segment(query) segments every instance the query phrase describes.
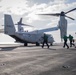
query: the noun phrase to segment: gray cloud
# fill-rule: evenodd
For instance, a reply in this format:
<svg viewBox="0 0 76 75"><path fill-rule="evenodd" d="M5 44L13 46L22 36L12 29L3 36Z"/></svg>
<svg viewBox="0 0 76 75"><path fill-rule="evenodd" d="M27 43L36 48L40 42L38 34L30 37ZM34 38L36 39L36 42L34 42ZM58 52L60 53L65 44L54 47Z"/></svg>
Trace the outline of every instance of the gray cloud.
<svg viewBox="0 0 76 75"><path fill-rule="evenodd" d="M1 3L2 0L0 0Z"/></svg>
<svg viewBox="0 0 76 75"><path fill-rule="evenodd" d="M42 12L47 13L54 13L61 12L63 9L63 11L67 11L73 8L76 4L76 2L74 3L68 4L70 3L66 3L67 0L14 0L10 1L10 0L9 1L8 0L9 4L7 4L7 1L3 0L2 0L1 4L0 5L1 5L0 12L5 13L11 13L11 15L16 15L20 17L22 17L26 20L23 22L31 23L29 24L34 24L34 22L36 26L36 23L38 28L38 24L40 28L40 24L40 23L36 21L39 21L41 22L41 25L42 25L46 24L46 28L49 24L50 27L49 22L51 22L51 24L55 24L54 21L51 20L56 18L51 16L49 17L44 17L36 15L34 14L38 13L42 13L40 12L44 13ZM74 11L71 15L70 13L70 16L73 16ZM42 22L40 21L44 21L45 22ZM76 18L75 15L74 18Z"/></svg>
<svg viewBox="0 0 76 75"><path fill-rule="evenodd" d="M43 3L49 3L51 1L49 0L29 0L30 3L42 4ZM53 1L55 0L50 0Z"/></svg>

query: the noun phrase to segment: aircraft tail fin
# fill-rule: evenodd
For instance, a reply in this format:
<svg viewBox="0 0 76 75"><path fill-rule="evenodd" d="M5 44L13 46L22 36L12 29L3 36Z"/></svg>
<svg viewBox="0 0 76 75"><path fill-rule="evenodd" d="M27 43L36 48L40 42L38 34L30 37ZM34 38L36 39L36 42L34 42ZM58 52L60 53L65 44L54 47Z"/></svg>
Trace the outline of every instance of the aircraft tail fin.
<svg viewBox="0 0 76 75"><path fill-rule="evenodd" d="M16 30L12 19L11 15L5 14L4 17L4 33L9 35L13 35L14 34Z"/></svg>

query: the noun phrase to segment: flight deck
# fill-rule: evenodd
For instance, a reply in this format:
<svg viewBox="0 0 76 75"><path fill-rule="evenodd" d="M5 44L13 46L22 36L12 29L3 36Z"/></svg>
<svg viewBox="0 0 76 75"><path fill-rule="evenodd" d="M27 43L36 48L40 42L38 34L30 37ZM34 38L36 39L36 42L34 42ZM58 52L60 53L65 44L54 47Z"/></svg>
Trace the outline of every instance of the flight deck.
<svg viewBox="0 0 76 75"><path fill-rule="evenodd" d="M9 45L9 44L7 45L0 45L0 75L76 75L76 48L72 47L68 49L67 48L63 48L63 44L55 44L48 49L45 45L43 49L41 46L29 45L26 47L25 47L21 44L17 44L13 45L15 44L11 45L13 44Z"/></svg>

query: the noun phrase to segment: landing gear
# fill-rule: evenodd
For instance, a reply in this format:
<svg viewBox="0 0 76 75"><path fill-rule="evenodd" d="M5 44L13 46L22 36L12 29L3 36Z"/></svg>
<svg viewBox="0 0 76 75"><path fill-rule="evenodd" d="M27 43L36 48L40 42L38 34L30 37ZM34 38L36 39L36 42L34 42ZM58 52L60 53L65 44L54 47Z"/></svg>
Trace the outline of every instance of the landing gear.
<svg viewBox="0 0 76 75"><path fill-rule="evenodd" d="M36 46L40 46L41 45L37 42L36 41Z"/></svg>
<svg viewBox="0 0 76 75"><path fill-rule="evenodd" d="M27 46L29 44L25 43L24 42L24 46Z"/></svg>
<svg viewBox="0 0 76 75"><path fill-rule="evenodd" d="M53 43L50 43L50 46L53 46Z"/></svg>

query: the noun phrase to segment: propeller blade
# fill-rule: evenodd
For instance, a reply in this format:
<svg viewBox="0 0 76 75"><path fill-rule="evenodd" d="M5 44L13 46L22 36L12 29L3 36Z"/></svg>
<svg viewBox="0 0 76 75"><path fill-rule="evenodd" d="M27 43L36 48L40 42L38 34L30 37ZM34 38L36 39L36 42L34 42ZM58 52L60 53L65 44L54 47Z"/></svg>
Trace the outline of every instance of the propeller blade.
<svg viewBox="0 0 76 75"><path fill-rule="evenodd" d="M34 27L34 26L26 24L23 25L25 26Z"/></svg>
<svg viewBox="0 0 76 75"><path fill-rule="evenodd" d="M42 15L53 16L60 16L60 13L56 13L54 14L39 14L37 15Z"/></svg>
<svg viewBox="0 0 76 75"><path fill-rule="evenodd" d="M14 24L17 25L26 26L33 27L33 26L25 24L22 23L22 19L24 18L20 18L20 21L16 23L18 24Z"/></svg>
<svg viewBox="0 0 76 75"><path fill-rule="evenodd" d="M29 25L21 23L22 24L16 24L14 25L19 25L24 26L35 27L30 25Z"/></svg>
<svg viewBox="0 0 76 75"><path fill-rule="evenodd" d="M21 26L22 22L22 18L21 17L18 23L18 26L20 24Z"/></svg>
<svg viewBox="0 0 76 75"><path fill-rule="evenodd" d="M73 18L65 15L65 17L69 18L73 20L76 20Z"/></svg>
<svg viewBox="0 0 76 75"><path fill-rule="evenodd" d="M71 10L64 13L66 14L75 10L76 10L76 8L75 8Z"/></svg>
<svg viewBox="0 0 76 75"><path fill-rule="evenodd" d="M14 25L18 25L24 26L26 25L22 23L20 24L19 24L18 23Z"/></svg>
<svg viewBox="0 0 76 75"><path fill-rule="evenodd" d="M19 22L22 23L22 19L21 17Z"/></svg>

